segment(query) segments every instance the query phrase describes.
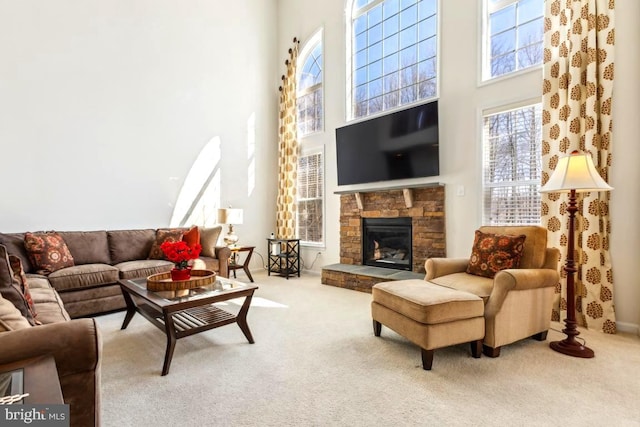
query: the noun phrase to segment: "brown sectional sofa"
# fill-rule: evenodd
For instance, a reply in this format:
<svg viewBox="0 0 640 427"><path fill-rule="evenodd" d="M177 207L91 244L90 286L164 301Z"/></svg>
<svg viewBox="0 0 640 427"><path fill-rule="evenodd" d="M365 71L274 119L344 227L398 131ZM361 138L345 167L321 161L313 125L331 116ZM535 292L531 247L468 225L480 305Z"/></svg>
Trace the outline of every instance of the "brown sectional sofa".
<svg viewBox="0 0 640 427"><path fill-rule="evenodd" d="M4 245L10 255L16 255L21 259L24 270L30 280L37 279L46 279L59 294L66 310L72 318L82 317L125 308L125 303L117 281L121 279L143 277L158 273L169 271L174 264L166 260L146 259L156 238L156 229L131 229L133 230L63 231L57 232L64 240L74 259L74 266L55 271L47 276L37 275L24 244L24 233L0 233L0 245ZM224 277L228 277L229 248L214 246L221 229L221 225L204 230L202 234L216 237L200 240L203 245L202 254L193 267L209 269Z"/></svg>
<svg viewBox="0 0 640 427"><path fill-rule="evenodd" d="M0 365L44 355L54 355L64 401L70 406L70 426L100 426L100 371L102 342L95 319L86 318L72 319L124 308L125 304L117 281L122 278L144 277L155 273L169 271L173 265L170 261L146 259L156 238L156 230L152 229L133 230L57 232L62 236L74 259L74 266L59 269L46 276L37 274L24 245L24 233L0 234ZM194 262L194 268L213 270L227 278L230 248L214 246L222 227L201 229L202 256ZM36 313L35 319L42 324L34 326L27 302L20 290L19 280L11 270L9 254L20 258Z"/></svg>
<svg viewBox="0 0 640 427"><path fill-rule="evenodd" d="M5 247L0 245L0 366L23 360L50 354L54 357L64 401L70 407L70 426L96 426L100 424L100 371L102 342L98 328L94 319L75 319L71 320L58 293L51 286L48 280L38 277L30 277L28 281L32 298L40 325L33 327L24 315L26 308L25 302L8 267L8 260Z"/></svg>

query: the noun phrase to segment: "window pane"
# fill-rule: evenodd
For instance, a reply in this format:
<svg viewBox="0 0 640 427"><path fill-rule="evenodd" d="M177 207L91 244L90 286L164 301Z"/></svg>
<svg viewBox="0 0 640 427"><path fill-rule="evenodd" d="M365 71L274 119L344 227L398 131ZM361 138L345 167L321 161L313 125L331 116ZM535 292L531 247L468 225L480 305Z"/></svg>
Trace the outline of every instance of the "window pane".
<svg viewBox="0 0 640 427"><path fill-rule="evenodd" d="M368 50L368 59L369 63L371 63L378 60L382 58L382 42L380 42L370 46Z"/></svg>
<svg viewBox="0 0 640 427"><path fill-rule="evenodd" d="M377 24L369 29L368 34L368 44L370 45L378 42L383 39L382 38L382 24Z"/></svg>
<svg viewBox="0 0 640 427"><path fill-rule="evenodd" d="M504 54L515 50L515 42L516 34L515 29L512 29L494 36L491 41L491 53L492 57Z"/></svg>
<svg viewBox="0 0 640 427"><path fill-rule="evenodd" d="M368 22L369 28L373 27L374 25L379 24L382 20L382 8L380 4L372 9L367 13L368 17Z"/></svg>
<svg viewBox="0 0 640 427"><path fill-rule="evenodd" d="M415 25L401 31L400 36L400 49L403 49L409 46L416 44L417 40L417 27Z"/></svg>
<svg viewBox="0 0 640 427"><path fill-rule="evenodd" d="M403 10L400 14L400 28L403 29L407 28L413 25L417 22L417 6L415 5Z"/></svg>
<svg viewBox="0 0 640 427"><path fill-rule="evenodd" d="M517 46L519 49L525 46L538 43L543 39L543 22L542 17L538 19L530 22L519 27L518 28L518 42Z"/></svg>
<svg viewBox="0 0 640 427"><path fill-rule="evenodd" d="M399 0L386 0L383 4L383 16L386 18L396 14L399 12Z"/></svg>
<svg viewBox="0 0 640 427"><path fill-rule="evenodd" d="M515 5L511 5L494 13L490 15L490 19L491 35L493 35L511 28L515 27L516 21L516 10Z"/></svg>
<svg viewBox="0 0 640 427"><path fill-rule="evenodd" d="M392 35L394 36L389 37L383 41L383 52L385 56L390 56L388 55L396 54L398 51L398 41L399 39L397 34Z"/></svg>
<svg viewBox="0 0 640 427"><path fill-rule="evenodd" d="M419 35L420 39L425 39L436 35L436 17L431 17L419 23Z"/></svg>
<svg viewBox="0 0 640 427"><path fill-rule="evenodd" d="M436 14L436 4L437 0L425 0L419 2L418 7L418 19L421 20Z"/></svg>
<svg viewBox="0 0 640 427"><path fill-rule="evenodd" d="M398 70L398 55L399 54L395 53L394 54L384 58L383 65L383 72L384 74L388 74L394 72Z"/></svg>
<svg viewBox="0 0 640 427"><path fill-rule="evenodd" d="M529 21L533 20L543 15L543 2L539 0L520 0L518 4L517 19L518 24L522 24Z"/></svg>
<svg viewBox="0 0 640 427"><path fill-rule="evenodd" d="M398 15L394 15L383 22L383 33L384 37L388 37L393 35L397 33L399 30L399 19Z"/></svg>

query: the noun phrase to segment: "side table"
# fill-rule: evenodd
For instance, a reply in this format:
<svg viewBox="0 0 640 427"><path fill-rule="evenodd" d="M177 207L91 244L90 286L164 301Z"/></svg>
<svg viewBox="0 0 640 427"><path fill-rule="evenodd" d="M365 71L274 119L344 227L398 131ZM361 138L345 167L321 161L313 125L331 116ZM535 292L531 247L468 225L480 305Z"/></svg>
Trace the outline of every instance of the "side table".
<svg viewBox="0 0 640 427"><path fill-rule="evenodd" d="M300 278L300 258L299 245L300 239L276 239L268 238L268 276L273 272L284 276L287 280L290 275L297 274Z"/></svg>
<svg viewBox="0 0 640 427"><path fill-rule="evenodd" d="M231 255L228 268L230 272L233 271L233 277L236 278L236 270L243 269L246 274L252 283L254 281L251 274L249 269L249 265L255 246L242 246L240 247L231 247ZM240 263L240 252L248 252L242 263Z"/></svg>
<svg viewBox="0 0 640 427"><path fill-rule="evenodd" d="M17 361L9 364L0 365L0 373L6 373L18 370L22 370L23 374L22 379L22 392L30 395L24 398L24 404L64 404L56 366L53 356L41 356Z"/></svg>

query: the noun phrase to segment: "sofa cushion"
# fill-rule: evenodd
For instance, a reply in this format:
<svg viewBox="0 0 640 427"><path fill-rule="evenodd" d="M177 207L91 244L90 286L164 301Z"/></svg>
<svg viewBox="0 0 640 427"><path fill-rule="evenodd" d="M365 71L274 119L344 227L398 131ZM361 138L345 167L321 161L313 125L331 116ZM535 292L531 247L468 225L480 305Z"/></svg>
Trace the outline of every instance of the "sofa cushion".
<svg viewBox="0 0 640 427"><path fill-rule="evenodd" d="M182 241L183 235L185 231L184 229L158 229L156 233L156 237L148 255L147 259L151 259L160 260L166 259L164 254L160 246L165 242L177 242Z"/></svg>
<svg viewBox="0 0 640 427"><path fill-rule="evenodd" d="M472 293L482 298L486 301L489 297L492 291L494 282L493 278L489 278L481 276L472 275L465 272L459 272L446 275L435 278L429 279L429 282L445 287L458 290Z"/></svg>
<svg viewBox="0 0 640 427"><path fill-rule="evenodd" d="M31 233L27 232L24 237L25 241L25 246L29 254L31 260L35 267L37 272L41 274L49 274L59 269L69 267L74 265L74 260L66 244L60 235L56 232Z"/></svg>
<svg viewBox="0 0 640 427"><path fill-rule="evenodd" d="M19 287L23 295L26 302L31 315L37 325L38 321L36 320L37 314L30 290L27 278L22 266L21 259L14 255L9 255L10 266L13 272L14 279L19 283Z"/></svg>
<svg viewBox="0 0 640 427"><path fill-rule="evenodd" d="M514 236L501 234L485 233L476 229L472 251L467 269L467 273L485 277L493 278L497 272L505 269L518 268L522 254L526 237L525 235Z"/></svg>
<svg viewBox="0 0 640 427"><path fill-rule="evenodd" d="M12 303L20 312L23 317L31 324L36 324L30 312L28 304L21 290L19 282L14 276L10 265L9 258L5 245L0 245L0 294L4 298Z"/></svg>
<svg viewBox="0 0 640 427"><path fill-rule="evenodd" d="M119 269L119 275L121 279L130 279L143 277L147 277L153 274L168 272L172 269L174 264L165 260L139 260L135 261L128 261L114 265Z"/></svg>
<svg viewBox="0 0 640 427"><path fill-rule="evenodd" d="M203 257L216 258L215 248L222 230L222 226L214 226L216 227L204 228L200 228L200 242L202 247L201 256Z"/></svg>
<svg viewBox="0 0 640 427"><path fill-rule="evenodd" d="M117 282L118 278L118 270L116 267L104 264L86 264L65 268L51 273L48 278L52 286L58 291L65 291L79 289L113 283Z"/></svg>
<svg viewBox="0 0 640 427"><path fill-rule="evenodd" d="M67 245L76 265L89 264L111 264L107 235L107 231L92 231L88 232L78 231L70 232L58 232Z"/></svg>
<svg viewBox="0 0 640 427"><path fill-rule="evenodd" d="M118 264L122 262L136 260L142 260L146 259L154 242L156 233L154 229L142 229L138 230L123 230L107 231L111 264Z"/></svg>
<svg viewBox="0 0 640 427"><path fill-rule="evenodd" d="M0 295L0 332L4 332L28 328L32 325L23 317L21 313L9 300L5 299Z"/></svg>
<svg viewBox="0 0 640 427"><path fill-rule="evenodd" d="M197 259L193 260L192 268L195 270L210 270L215 272L219 272L220 268L220 263L218 259L209 257L202 256Z"/></svg>
<svg viewBox="0 0 640 427"><path fill-rule="evenodd" d="M24 233L0 233L0 243L6 247L8 254L15 255L21 258L22 263L25 273L29 273L34 272L34 268L29 257L29 255L24 244Z"/></svg>
<svg viewBox="0 0 640 427"><path fill-rule="evenodd" d="M46 278L42 276L27 276L32 295L38 314L38 320L43 324L47 324L66 321L70 320L70 317L64 306L63 302L58 294L51 286Z"/></svg>

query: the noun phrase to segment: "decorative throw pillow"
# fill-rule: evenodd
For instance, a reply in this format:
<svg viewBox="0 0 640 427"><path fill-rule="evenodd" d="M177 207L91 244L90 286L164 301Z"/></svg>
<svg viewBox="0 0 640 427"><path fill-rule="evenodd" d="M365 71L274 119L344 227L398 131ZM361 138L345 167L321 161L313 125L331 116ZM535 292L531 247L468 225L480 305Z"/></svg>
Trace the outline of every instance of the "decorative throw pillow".
<svg viewBox="0 0 640 427"><path fill-rule="evenodd" d="M184 241L189 247L193 248L195 245L200 244L200 234L199 230L197 226L193 226L193 227L183 234L182 241Z"/></svg>
<svg viewBox="0 0 640 427"><path fill-rule="evenodd" d="M209 228L200 228L200 242L202 247L201 256L213 258L216 258L215 249L217 245L218 239L220 235L222 230L222 226L217 226Z"/></svg>
<svg viewBox="0 0 640 427"><path fill-rule="evenodd" d="M25 246L33 264L39 274L47 275L53 272L63 268L74 266L74 260L66 244L61 236L55 232L33 233L26 232L24 238Z"/></svg>
<svg viewBox="0 0 640 427"><path fill-rule="evenodd" d="M469 263L467 269L467 273L475 275L493 278L497 272L501 270L520 267L519 266L523 251L526 235L521 235L517 236L486 233L476 230L475 233L475 238Z"/></svg>
<svg viewBox="0 0 640 427"><path fill-rule="evenodd" d="M26 275L22 266L21 258L13 255L9 255L9 262L15 279L19 284L21 290L35 324L42 324L36 318L37 314L33 300L30 291Z"/></svg>
<svg viewBox="0 0 640 427"><path fill-rule="evenodd" d="M147 259L160 259L158 260L166 259L163 253L159 246L166 241L175 242L181 241L185 230L179 229L158 229L156 232L156 238L152 246Z"/></svg>

